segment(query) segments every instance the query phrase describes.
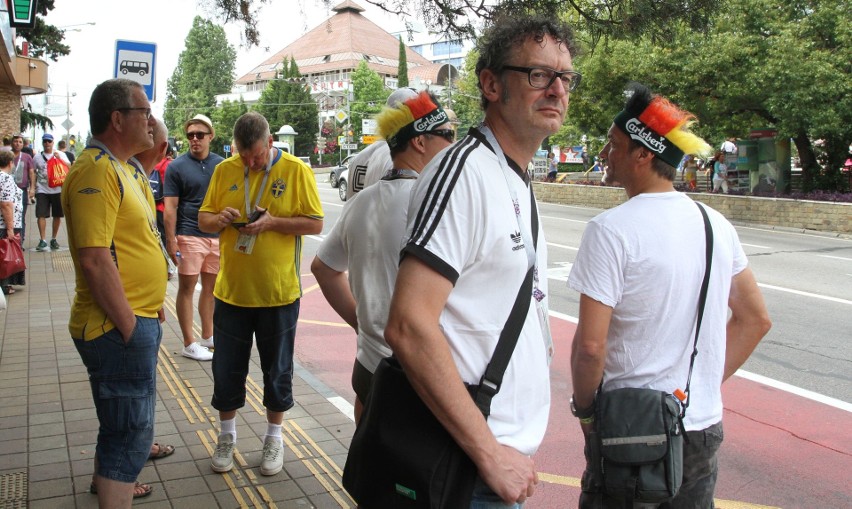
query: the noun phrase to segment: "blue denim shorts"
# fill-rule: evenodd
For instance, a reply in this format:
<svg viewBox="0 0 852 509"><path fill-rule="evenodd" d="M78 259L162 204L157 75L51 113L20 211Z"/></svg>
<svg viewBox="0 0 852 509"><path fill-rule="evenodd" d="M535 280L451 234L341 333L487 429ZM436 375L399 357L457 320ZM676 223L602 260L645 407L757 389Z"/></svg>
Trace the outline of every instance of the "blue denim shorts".
<svg viewBox="0 0 852 509"><path fill-rule="evenodd" d="M502 500L488 485L484 483L481 477L477 477L473 493L470 509L519 509L523 508L523 504L516 504L506 505Z"/></svg>
<svg viewBox="0 0 852 509"><path fill-rule="evenodd" d="M246 400L246 382L253 343L256 339L263 377L263 404L266 409L275 412L284 412L294 406L292 387L294 342L300 306L299 300L285 306L254 308L234 306L215 298L214 319L214 335L216 343L212 363L212 371L214 379L214 392L211 404L217 410L225 412L242 408Z"/></svg>
<svg viewBox="0 0 852 509"><path fill-rule="evenodd" d="M87 369L99 423L96 453L98 475L108 479L126 483L135 482L148 457L154 436L157 355L162 335L162 330L158 319L138 317L129 344L125 344L118 329L114 329L99 337L89 341L75 339L74 343Z"/></svg>

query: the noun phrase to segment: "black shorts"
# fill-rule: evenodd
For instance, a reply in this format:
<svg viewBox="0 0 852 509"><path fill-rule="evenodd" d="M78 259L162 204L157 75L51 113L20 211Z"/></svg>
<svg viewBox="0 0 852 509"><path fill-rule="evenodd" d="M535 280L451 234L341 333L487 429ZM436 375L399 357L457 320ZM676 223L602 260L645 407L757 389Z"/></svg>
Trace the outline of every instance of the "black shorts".
<svg viewBox="0 0 852 509"><path fill-rule="evenodd" d="M351 379L352 386L358 399L360 400L362 404L365 404L369 395L371 387L373 374L356 359L354 363L352 376Z"/></svg>
<svg viewBox="0 0 852 509"><path fill-rule="evenodd" d="M36 218L46 218L51 217L56 218L60 218L64 217L61 202L61 194L59 193L52 194L42 193L38 193L36 196Z"/></svg>

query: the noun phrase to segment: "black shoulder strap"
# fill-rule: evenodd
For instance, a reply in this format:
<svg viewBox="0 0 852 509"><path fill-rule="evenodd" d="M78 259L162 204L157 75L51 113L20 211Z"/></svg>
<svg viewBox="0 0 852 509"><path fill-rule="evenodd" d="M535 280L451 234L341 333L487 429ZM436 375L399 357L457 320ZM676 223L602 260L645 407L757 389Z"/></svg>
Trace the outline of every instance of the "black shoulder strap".
<svg viewBox="0 0 852 509"><path fill-rule="evenodd" d="M698 309L697 321L693 347L693 351L691 355L687 381L684 392L686 397L682 403L681 420L685 415L686 409L689 405L690 399L690 385L695 359L698 353L697 344L705 307L710 275L712 261L713 243L714 241L712 229L707 213L703 206L697 202L694 202L699 209L703 218L705 229L705 272L700 291Z"/></svg>
<svg viewBox="0 0 852 509"><path fill-rule="evenodd" d="M479 387L475 399L477 406L486 418L490 415L490 407L492 399L500 390L505 372L518 340L529 310L535 264L527 272L505 325L501 332L495 351L479 383ZM537 252L537 244L539 227L537 206L531 183L530 185L531 217L532 233L534 248Z"/></svg>

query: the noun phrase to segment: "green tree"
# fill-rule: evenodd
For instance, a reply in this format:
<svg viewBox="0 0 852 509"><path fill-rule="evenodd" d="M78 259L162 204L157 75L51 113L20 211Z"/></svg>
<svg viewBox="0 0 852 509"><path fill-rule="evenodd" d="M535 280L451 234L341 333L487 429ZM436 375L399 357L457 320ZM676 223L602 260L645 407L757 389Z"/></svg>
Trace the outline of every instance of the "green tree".
<svg viewBox="0 0 852 509"><path fill-rule="evenodd" d="M356 69L352 74L353 91L354 99L350 104L350 129L353 133L353 139L357 140L362 133L362 119L371 118L378 114L386 102L390 92L384 85L382 78L368 67L365 61L361 61Z"/></svg>
<svg viewBox="0 0 852 509"><path fill-rule="evenodd" d="M249 108L241 98L238 102L225 101L214 110L211 119L217 127L216 136L211 143L211 150L224 155L224 145L233 145L233 127L240 116L248 112ZM234 150L232 146L230 153L233 154Z"/></svg>
<svg viewBox="0 0 852 509"><path fill-rule="evenodd" d="M259 112L267 119L273 132L277 131L282 125L289 125L298 133L295 139L294 155L307 155L312 154L316 143L315 138L319 130L318 119L318 108L316 103L311 97L310 93L294 59L291 57L289 61L285 58L282 63L282 70L278 78L268 82L255 108Z"/></svg>
<svg viewBox="0 0 852 509"><path fill-rule="evenodd" d="M402 37L400 35L399 40L399 51L398 78L398 87L409 87L407 60L406 47L402 41Z"/></svg>
<svg viewBox="0 0 852 509"><path fill-rule="evenodd" d="M54 9L54 0L40 0L36 5L37 13L33 29L17 29L17 35L27 41L30 47L29 52L29 56L36 58L47 57L56 62L59 57L68 55L70 52L70 47L63 43L65 32L55 26L45 23L44 18L49 12Z"/></svg>
<svg viewBox="0 0 852 509"><path fill-rule="evenodd" d="M413 19L435 32L472 37L483 22L487 23L502 15L514 15L530 12L538 12L554 16L570 16L575 25L585 30L594 42L605 35L629 40L645 33L659 40L668 40L674 27L684 22L694 30L702 30L709 15L719 9L720 0L624 0L609 2L594 0L505 0L498 2L486 2L470 0L363 0L399 17L407 22ZM258 45L259 35L256 26L261 6L269 0L215 0L215 9L226 22L235 21L243 25L244 38L249 45ZM337 0L322 0L323 5L329 10Z"/></svg>
<svg viewBox="0 0 852 509"><path fill-rule="evenodd" d="M184 122L199 113L211 116L215 108L215 95L230 92L234 78L234 62L237 54L234 49L228 42L223 28L196 15L185 42L185 49L180 54L176 68L167 83L167 94L165 106L164 119L171 132L181 138ZM214 125L218 134L222 126Z"/></svg>
<svg viewBox="0 0 852 509"><path fill-rule="evenodd" d="M21 109L20 122L20 132L24 132L34 126L39 128L44 131L55 128L52 121L49 117L33 112L30 105Z"/></svg>
<svg viewBox="0 0 852 509"><path fill-rule="evenodd" d="M454 83L454 89L452 93L452 103L451 107L456 114L459 122L458 131L460 135L467 132L469 128L477 125L481 122L484 115L480 104L480 92L477 85L478 79L475 73L475 65L479 53L475 50L471 50L466 57L458 79Z"/></svg>

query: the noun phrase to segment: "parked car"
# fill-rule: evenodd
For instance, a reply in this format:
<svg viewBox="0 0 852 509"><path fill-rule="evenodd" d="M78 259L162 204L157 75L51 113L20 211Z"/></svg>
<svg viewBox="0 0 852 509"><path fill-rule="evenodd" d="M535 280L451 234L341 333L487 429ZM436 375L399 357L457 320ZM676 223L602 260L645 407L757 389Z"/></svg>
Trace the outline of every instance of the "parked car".
<svg viewBox="0 0 852 509"><path fill-rule="evenodd" d="M352 160L357 154L353 154L348 156L342 161L340 165L331 168L329 175L329 181L332 188L338 188L339 186L338 180L343 171L347 169L349 164Z"/></svg>
<svg viewBox="0 0 852 509"><path fill-rule="evenodd" d="M348 167L340 173L338 180L338 187L337 187L340 200L345 202L347 199L347 193L348 171Z"/></svg>

